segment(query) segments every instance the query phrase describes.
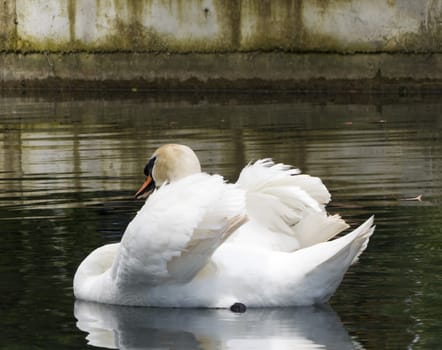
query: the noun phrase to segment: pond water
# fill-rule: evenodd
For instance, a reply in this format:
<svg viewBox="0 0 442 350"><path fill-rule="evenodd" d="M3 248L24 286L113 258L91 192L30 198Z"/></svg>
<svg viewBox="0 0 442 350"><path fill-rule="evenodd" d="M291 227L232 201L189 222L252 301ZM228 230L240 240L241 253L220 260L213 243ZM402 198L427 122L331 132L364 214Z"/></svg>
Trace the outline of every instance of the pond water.
<svg viewBox="0 0 442 350"><path fill-rule="evenodd" d="M270 349L437 349L442 340L442 101L426 98L396 100L362 98L352 101L301 99L292 96L256 95L232 96L144 95L121 98L110 96L0 97L0 322L0 348L5 349L78 349L90 346L130 349ZM205 171L222 174L233 182L246 162L266 157L297 166L304 172L321 177L334 197L328 211L340 214L354 227L374 213L377 229L359 263L350 269L329 305L311 307L249 310L244 314L234 314L226 310L188 310L115 307L75 302L72 291L72 278L79 263L91 250L105 243L118 241L125 227L143 203L131 198L144 177L143 170L147 158L158 145L168 142L186 143L196 150ZM409 200L421 195L421 200Z"/></svg>

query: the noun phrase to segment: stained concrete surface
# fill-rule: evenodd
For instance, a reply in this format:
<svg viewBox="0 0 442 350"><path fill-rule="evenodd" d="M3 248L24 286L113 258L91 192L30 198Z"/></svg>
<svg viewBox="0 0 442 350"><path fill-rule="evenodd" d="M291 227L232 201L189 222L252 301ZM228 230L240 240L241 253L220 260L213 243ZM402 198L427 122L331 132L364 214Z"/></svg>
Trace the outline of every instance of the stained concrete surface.
<svg viewBox="0 0 442 350"><path fill-rule="evenodd" d="M2 88L32 88L119 87L139 89L244 89L292 89L302 91L339 88L346 91L383 90L401 91L424 90L439 91L442 86L442 0L240 0L60 0L56 1L34 0L5 0L0 6L0 79Z"/></svg>

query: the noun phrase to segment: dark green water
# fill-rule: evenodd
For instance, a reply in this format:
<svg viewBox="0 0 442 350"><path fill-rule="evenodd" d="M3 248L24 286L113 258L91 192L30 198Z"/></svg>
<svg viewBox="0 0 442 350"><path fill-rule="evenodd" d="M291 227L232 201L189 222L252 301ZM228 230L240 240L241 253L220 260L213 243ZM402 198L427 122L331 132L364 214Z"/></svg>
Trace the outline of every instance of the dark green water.
<svg viewBox="0 0 442 350"><path fill-rule="evenodd" d="M259 96L231 97L174 96L122 99L58 97L54 98L0 97L0 349L84 349L87 343L131 349L259 349L438 349L442 339L442 102L422 100L387 102L301 102L289 97ZM118 241L125 227L142 204L131 197L142 181L145 162L155 147L166 142L186 143L197 151L205 171L220 173L234 182L240 170L250 160L266 157L298 166L305 172L322 178L334 197L328 211L340 213L353 227L375 213L377 229L359 263L351 268L329 305L320 307L250 310L240 316L225 310L174 310L110 307L73 302L72 277L80 261L93 249L105 243ZM423 201L405 201L421 194Z"/></svg>

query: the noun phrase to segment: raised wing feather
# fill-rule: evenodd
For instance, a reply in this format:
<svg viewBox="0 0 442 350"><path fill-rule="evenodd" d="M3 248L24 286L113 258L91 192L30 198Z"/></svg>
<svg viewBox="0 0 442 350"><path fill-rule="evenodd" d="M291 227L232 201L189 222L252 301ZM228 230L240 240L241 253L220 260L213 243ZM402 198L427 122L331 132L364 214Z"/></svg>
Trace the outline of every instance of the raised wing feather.
<svg viewBox="0 0 442 350"><path fill-rule="evenodd" d="M118 285L122 288L126 286L148 285L152 286L167 283L189 280L204 266L217 247L238 227L246 221L245 213L245 199L244 192L232 185L226 185L221 176L202 174L196 174L162 187L152 194L127 228L121 242L119 254L112 269L112 275Z"/></svg>
<svg viewBox="0 0 442 350"><path fill-rule="evenodd" d="M246 191L247 213L251 219L267 229L264 234L269 235L279 235L273 241L282 241L280 249L285 251L287 246L284 239L281 239L281 234L286 234L296 240L294 247L303 248L321 242L326 241L349 226L338 216L327 216L324 207L330 200L330 194L320 179L307 175L301 175L299 170L283 164L276 164L270 159L262 159L244 168L239 177L237 184Z"/></svg>
<svg viewBox="0 0 442 350"><path fill-rule="evenodd" d="M276 164L270 159L263 159L250 164L243 169L238 179L237 184L247 192L247 211L250 217L272 230L289 234L293 233L291 227L300 221L303 216L306 209L310 209L317 212L323 211L323 204L326 204L330 199L330 194L319 178L315 178L307 175L299 175L300 171L282 163Z"/></svg>

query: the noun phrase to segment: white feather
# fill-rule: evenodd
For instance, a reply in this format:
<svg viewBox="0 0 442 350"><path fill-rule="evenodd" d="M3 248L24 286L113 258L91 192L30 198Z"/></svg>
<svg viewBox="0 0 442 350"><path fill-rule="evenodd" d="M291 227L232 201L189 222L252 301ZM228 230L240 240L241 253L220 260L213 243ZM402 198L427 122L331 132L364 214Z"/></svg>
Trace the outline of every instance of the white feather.
<svg viewBox="0 0 442 350"><path fill-rule="evenodd" d="M252 245L264 247L269 246L276 250L288 252L330 239L349 226L338 216L328 216L323 206L330 201L330 194L319 178L306 175L301 175L299 170L283 164L276 164L270 159L263 159L249 165L242 170L237 183L240 187L246 191L247 203L247 213L251 222L236 233L232 238L239 244ZM253 225L254 221L259 225Z"/></svg>

